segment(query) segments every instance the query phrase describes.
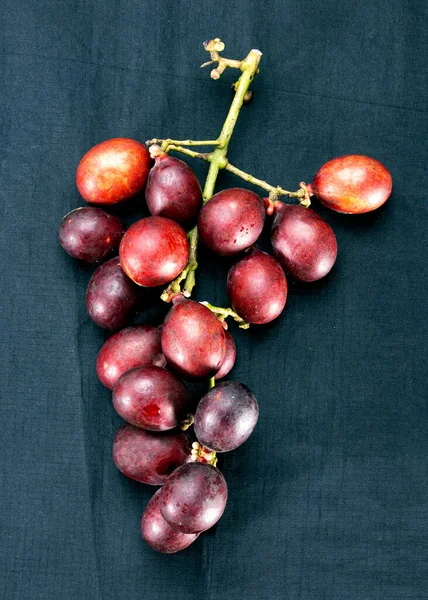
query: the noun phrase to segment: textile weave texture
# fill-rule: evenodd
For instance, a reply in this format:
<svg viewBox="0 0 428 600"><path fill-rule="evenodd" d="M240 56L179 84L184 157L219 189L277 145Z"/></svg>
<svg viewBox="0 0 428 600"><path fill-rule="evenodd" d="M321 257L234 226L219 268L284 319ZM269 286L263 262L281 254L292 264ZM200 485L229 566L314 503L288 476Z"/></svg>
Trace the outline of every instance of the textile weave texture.
<svg viewBox="0 0 428 600"><path fill-rule="evenodd" d="M422 600L428 597L428 428L426 363L427 339L427 179L428 5L426 1L254 0L38 0L3 0L1 15L1 239L0 417L3 431L0 447L0 597L6 600L284 600ZM251 103L242 109L230 147L230 162L260 178L296 190L302 180L309 183L320 166L330 158L349 153L367 154L381 160L393 174L393 195L383 208L365 216L338 215L314 200L313 207L334 227L340 248L337 263L328 278L312 286L289 282L289 298L283 315L271 325L242 331L231 325L239 356L230 378L250 386L260 402L260 419L253 436L239 449L221 458L221 468L229 485L229 502L221 522L185 551L172 557L154 553L140 538L139 518L154 489L129 481L116 470L111 459L112 438L121 421L112 408L110 392L99 383L95 371L96 356L107 335L90 321L84 306L85 289L94 268L74 261L58 246L57 231L62 215L84 203L75 186L75 170L82 155L96 143L118 135L143 140L155 137L213 139L219 132L232 98L233 70L214 82L199 65L208 59L201 42L219 36L226 44L225 57L242 58L254 47L264 52ZM232 260L223 260L202 249L194 298L227 307L225 278ZM157 292L149 292L139 321L160 323L168 307L157 301ZM147 214L142 198L115 212L129 224ZM251 187L230 174L221 173L217 187ZM202 182L207 165L188 159ZM260 246L269 249L269 225Z"/></svg>

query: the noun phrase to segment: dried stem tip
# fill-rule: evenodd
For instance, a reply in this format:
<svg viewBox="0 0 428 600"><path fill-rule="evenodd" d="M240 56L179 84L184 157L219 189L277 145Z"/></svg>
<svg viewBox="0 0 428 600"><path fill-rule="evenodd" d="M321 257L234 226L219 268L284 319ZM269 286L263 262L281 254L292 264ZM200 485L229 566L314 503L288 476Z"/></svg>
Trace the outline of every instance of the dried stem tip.
<svg viewBox="0 0 428 600"><path fill-rule="evenodd" d="M203 45L205 50L209 52L221 52L225 49L225 44L218 38L214 38L213 40L209 40L204 42Z"/></svg>
<svg viewBox="0 0 428 600"><path fill-rule="evenodd" d="M150 146L149 150L151 158L154 159L157 157L162 155L165 154L165 153L159 145L155 144L151 146Z"/></svg>

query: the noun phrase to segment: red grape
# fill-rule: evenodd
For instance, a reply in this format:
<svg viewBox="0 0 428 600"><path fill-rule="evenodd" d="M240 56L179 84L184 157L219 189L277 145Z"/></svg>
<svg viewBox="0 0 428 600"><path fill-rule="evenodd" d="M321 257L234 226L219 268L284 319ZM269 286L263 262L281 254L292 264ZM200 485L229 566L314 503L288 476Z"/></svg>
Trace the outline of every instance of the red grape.
<svg viewBox="0 0 428 600"><path fill-rule="evenodd" d="M197 463L187 463L175 470L165 483L160 495L160 511L165 520L174 528L184 533L199 533L212 527L221 517L225 509L227 498L227 484L221 472L215 467L209 464Z"/></svg>
<svg viewBox="0 0 428 600"><path fill-rule="evenodd" d="M230 381L226 381L218 384L207 393L200 401L195 415L194 426L195 434L200 444L211 450L218 452L225 452L233 450L245 442L251 434L257 422L259 412L257 400L249 388L242 384Z"/></svg>
<svg viewBox="0 0 428 600"><path fill-rule="evenodd" d="M258 195L251 191L238 188L224 190L214 195L211 199L202 209L198 218L198 228L201 238L208 248L221 255L232 255L248 248L256 242L263 228L265 215L265 209L264 202Z"/></svg>
<svg viewBox="0 0 428 600"><path fill-rule="evenodd" d="M166 359L162 353L161 344L161 332L160 328L148 325L135 325L122 330L110 337L101 348L97 357L96 368L99 379L107 388L112 389L119 377L124 373L131 369L138 367L155 365L161 367L166 366Z"/></svg>
<svg viewBox="0 0 428 600"><path fill-rule="evenodd" d="M141 286L150 287L162 285L170 282L183 270L187 263L189 256L189 245L186 233L180 225L170 219L162 217L149 217L140 220L133 224L126 232L121 241L119 252L121 265L126 274L136 283Z"/></svg>
<svg viewBox="0 0 428 600"><path fill-rule="evenodd" d="M282 311L285 305L287 296L287 282L283 271L280 265L273 257L262 251L256 250L237 263L229 270L227 281L227 288L234 310L246 321L253 324L265 324L276 318Z"/></svg>
<svg viewBox="0 0 428 600"><path fill-rule="evenodd" d="M124 424L115 435L113 446L113 459L116 466L123 474L132 479L150 485L163 485L171 473L178 467L190 459L191 451L191 440L183 431L171 431L160 433L156 433L139 428L129 424Z"/></svg>
<svg viewBox="0 0 428 600"><path fill-rule="evenodd" d="M182 376L193 378L209 378L216 374L220 369L224 360L226 351L226 337L225 332L219 320L209 309L196 301L184 300L172 307L165 319L162 331L162 349L168 364Z"/></svg>
<svg viewBox="0 0 428 600"><path fill-rule="evenodd" d="M124 232L124 228L120 220L116 217L107 213L100 208L92 207L82 207L72 211L63 217L59 230L59 241L65 251L74 258L91 262L99 262L117 251Z"/></svg>
<svg viewBox="0 0 428 600"><path fill-rule="evenodd" d="M223 361L220 369L215 376L215 381L224 377L230 372L233 367L235 363L236 357L236 346L232 336L228 331L225 331L226 341L226 350L225 357Z"/></svg>
<svg viewBox="0 0 428 600"><path fill-rule="evenodd" d="M172 528L163 517L160 511L160 494L161 490L159 488L155 493L147 505L143 514L141 522L141 533L143 538L151 548L159 552L170 554L175 553L188 547L198 536L198 534L186 534Z"/></svg>
<svg viewBox="0 0 428 600"><path fill-rule="evenodd" d="M287 205L280 202L275 208L275 216L272 228L272 243L276 258L293 277L301 281L308 282L319 280L329 272L335 263L337 255L337 243L335 235L328 223L312 210L298 205Z"/></svg>
<svg viewBox="0 0 428 600"><path fill-rule="evenodd" d="M119 257L114 257L99 267L93 275L89 283L86 294L86 307L90 317L96 324L103 328L112 330L121 328L129 322L136 314L137 310L138 292L136 287L130 279L125 275L120 266Z"/></svg>
<svg viewBox="0 0 428 600"><path fill-rule="evenodd" d="M114 138L98 144L88 151L81 160L77 170L76 181L79 192L88 203L103 204L114 204L128 199L141 190L145 185L149 171L151 159L148 149L138 141L126 138Z"/></svg>
<svg viewBox="0 0 428 600"><path fill-rule="evenodd" d="M323 165L317 173L310 188L323 204L338 212L351 214L366 213L374 210L386 202L392 192L392 178L389 172L383 164L372 158L360 155L348 155L333 159Z"/></svg>
<svg viewBox="0 0 428 600"><path fill-rule="evenodd" d="M122 418L132 424L141 428L154 431L162 431L171 429L183 422L189 411L189 394L183 383L165 369L155 366L150 366L133 369L123 374L116 383L113 390L113 406Z"/></svg>
<svg viewBox="0 0 428 600"><path fill-rule="evenodd" d="M148 178L145 195L149 210L152 215L166 217L179 222L186 222L196 216L202 204L202 195L201 188L197 179L191 168L184 162L165 153L161 153L155 157L155 165L151 170Z"/></svg>

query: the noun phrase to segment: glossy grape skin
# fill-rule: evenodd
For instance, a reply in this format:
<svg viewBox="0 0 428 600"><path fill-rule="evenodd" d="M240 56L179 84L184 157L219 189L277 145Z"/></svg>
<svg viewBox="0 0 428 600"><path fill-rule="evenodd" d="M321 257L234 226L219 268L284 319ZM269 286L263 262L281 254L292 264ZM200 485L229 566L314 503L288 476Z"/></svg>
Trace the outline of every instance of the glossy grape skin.
<svg viewBox="0 0 428 600"><path fill-rule="evenodd" d="M113 446L113 459L116 466L121 473L134 480L150 485L163 485L171 473L178 467L190 459L191 451L191 439L183 431L171 431L160 433L156 433L139 428L129 424L124 424L115 435Z"/></svg>
<svg viewBox="0 0 428 600"><path fill-rule="evenodd" d="M162 217L147 217L136 222L127 230L121 241L119 252L121 265L125 273L138 285L146 287L153 287L162 285L170 282L183 270L187 263L189 256L189 244L186 233L180 225L170 219Z"/></svg>
<svg viewBox="0 0 428 600"><path fill-rule="evenodd" d="M256 250L231 267L228 274L227 283L228 293L234 310L246 321L253 324L265 324L275 319L282 311L285 305L287 297L287 282L283 271L280 265L273 257L262 251Z"/></svg>
<svg viewBox="0 0 428 600"><path fill-rule="evenodd" d="M233 450L243 444L252 433L257 423L259 412L258 404L255 396L247 386L231 381L225 381L219 383L202 397L198 405L194 419L194 431L199 443L207 448L216 452L227 452Z"/></svg>
<svg viewBox="0 0 428 600"><path fill-rule="evenodd" d="M149 151L144 145L137 141L127 138L115 138L100 143L89 150L80 161L76 175L76 183L79 191L83 198L89 203L104 205L116 204L130 198L143 188L147 179L151 162Z"/></svg>
<svg viewBox="0 0 428 600"><path fill-rule="evenodd" d="M88 285L86 296L86 308L91 319L100 327L111 330L119 329L127 324L133 319L137 312L138 294L138 289L133 283L124 273L120 266L119 257L114 257L99 267L93 275Z"/></svg>
<svg viewBox="0 0 428 600"><path fill-rule="evenodd" d="M330 160L320 168L315 177L310 189L324 205L340 213L353 214L360 214L375 210L386 202L392 192L392 177L384 165L375 159L360 155L347 155Z"/></svg>
<svg viewBox="0 0 428 600"><path fill-rule="evenodd" d="M226 337L224 329L215 315L206 307L199 303L192 300L183 300L171 308L166 317L162 329L162 349L167 361L168 365L180 375L186 378L208 378L214 376L220 369L226 355Z"/></svg>
<svg viewBox="0 0 428 600"><path fill-rule="evenodd" d="M175 428L184 421L189 412L189 395L185 385L163 367L149 366L130 370L123 374L116 383L113 389L113 404L115 409L122 418L133 425L152 431L164 431Z"/></svg>
<svg viewBox="0 0 428 600"><path fill-rule="evenodd" d="M141 533L143 538L150 547L159 552L168 554L172 554L187 548L198 536L198 534L186 534L172 528L163 517L160 511L160 494L161 490L159 488L155 493L147 505L142 516L141 525Z"/></svg>
<svg viewBox="0 0 428 600"><path fill-rule="evenodd" d="M117 251L124 232L124 227L120 220L116 217L107 213L100 208L92 207L82 207L72 211L63 217L59 230L59 241L65 251L74 258L90 262L100 262Z"/></svg>
<svg viewBox="0 0 428 600"><path fill-rule="evenodd" d="M161 344L161 332L160 328L148 325L135 325L124 329L118 332L109 338L102 347L99 352L96 363L96 368L97 374L100 380L107 388L112 389L114 385L121 375L131 369L138 367L155 365L161 367L166 366L166 359L162 353Z"/></svg>
<svg viewBox="0 0 428 600"><path fill-rule="evenodd" d="M236 360L236 346L232 336L228 331L225 331L226 341L226 351L225 356L220 369L215 376L215 381L224 377L230 372L234 365Z"/></svg>
<svg viewBox="0 0 428 600"><path fill-rule="evenodd" d="M175 470L165 483L160 493L160 511L165 520L174 528L184 533L199 533L210 528L219 520L223 513L227 502L227 484L221 472L215 467L206 463L187 463Z"/></svg>
<svg viewBox="0 0 428 600"><path fill-rule="evenodd" d="M275 256L288 273L298 280L305 282L312 282L320 279L329 273L335 263L337 255L337 243L335 234L328 223L312 210L298 205L288 205L281 203L275 207L275 215L272 227L272 244Z"/></svg>
<svg viewBox="0 0 428 600"><path fill-rule="evenodd" d="M200 236L206 246L218 254L226 256L238 253L248 248L256 242L263 228L265 216L265 209L264 202L256 193L240 188L230 188L222 191L214 195L202 209L198 218L198 228Z"/></svg>
<svg viewBox="0 0 428 600"><path fill-rule="evenodd" d="M155 163L149 174L145 193L147 204L151 215L170 218L181 223L185 223L197 215L202 205L202 193L200 185L191 168L184 162L165 153L161 153L155 157Z"/></svg>

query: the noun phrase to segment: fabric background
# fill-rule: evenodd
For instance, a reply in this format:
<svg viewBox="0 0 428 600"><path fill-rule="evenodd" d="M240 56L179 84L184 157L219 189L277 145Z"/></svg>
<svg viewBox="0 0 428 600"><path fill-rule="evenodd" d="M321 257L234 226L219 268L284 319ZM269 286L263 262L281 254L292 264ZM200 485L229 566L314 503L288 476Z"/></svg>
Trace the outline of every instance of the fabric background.
<svg viewBox="0 0 428 600"><path fill-rule="evenodd" d="M7 600L185 600L281 600L420 600L428 597L428 416L426 402L427 292L427 30L428 4L425 0L345 1L337 0L190 1L166 0L3 0L1 34L1 310L0 413L2 432L0 447L1 597ZM340 256L331 275L317 285L291 285L286 311L274 324L247 332L231 327L239 349L233 379L246 383L257 395L262 413L251 440L221 461L231 496L219 525L179 555L156 555L140 539L138 520L153 490L123 478L111 462L111 441L120 421L112 408L109 392L98 382L94 368L97 352L107 336L91 322L85 312L84 293L93 268L75 262L58 246L57 229L63 214L83 204L75 186L75 170L82 155L97 142L121 135L143 140L153 137L215 138L232 98L230 86L236 74L229 71L216 83L198 66L207 59L201 42L219 35L226 43L225 57L243 58L253 46L263 51L260 74L253 83L254 101L242 110L230 148L231 161L261 178L296 190L301 180L309 181L326 160L345 153L369 154L384 162L393 175L394 189L389 203L375 213L359 217L341 216L313 203L337 232ZM230 263L203 251L195 298L227 306L225 276ZM150 294L140 321L160 322L167 309ZM146 213L141 199L118 211L129 223ZM217 189L244 183L222 173ZM206 165L192 163L202 179ZM268 247L268 232L261 247Z"/></svg>

